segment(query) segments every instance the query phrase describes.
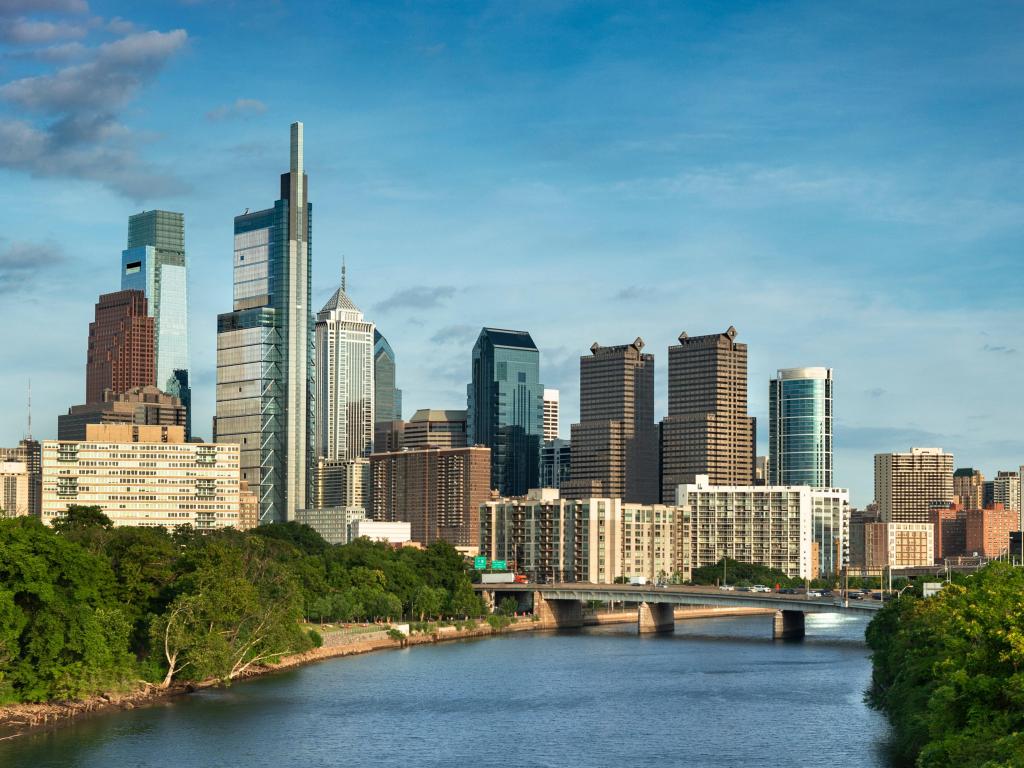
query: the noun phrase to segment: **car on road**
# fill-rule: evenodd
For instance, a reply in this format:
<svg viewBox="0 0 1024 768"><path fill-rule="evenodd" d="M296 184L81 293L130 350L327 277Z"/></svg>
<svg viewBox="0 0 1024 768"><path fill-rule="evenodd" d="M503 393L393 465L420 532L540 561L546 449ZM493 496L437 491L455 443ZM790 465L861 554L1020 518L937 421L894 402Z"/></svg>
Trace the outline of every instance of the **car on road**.
<svg viewBox="0 0 1024 768"><path fill-rule="evenodd" d="M762 593L768 593L772 592L772 589L765 585L759 584L755 584L749 589L753 592Z"/></svg>
<svg viewBox="0 0 1024 768"><path fill-rule="evenodd" d="M797 590L793 588L782 588L779 590L779 594L793 595L797 594Z"/></svg>
<svg viewBox="0 0 1024 768"><path fill-rule="evenodd" d="M813 597L815 598L824 596L822 592L818 590L809 590L807 593L807 597Z"/></svg>
<svg viewBox="0 0 1024 768"><path fill-rule="evenodd" d="M736 587L732 585L724 585L724 584L719 586L719 589L723 591L735 591Z"/></svg>

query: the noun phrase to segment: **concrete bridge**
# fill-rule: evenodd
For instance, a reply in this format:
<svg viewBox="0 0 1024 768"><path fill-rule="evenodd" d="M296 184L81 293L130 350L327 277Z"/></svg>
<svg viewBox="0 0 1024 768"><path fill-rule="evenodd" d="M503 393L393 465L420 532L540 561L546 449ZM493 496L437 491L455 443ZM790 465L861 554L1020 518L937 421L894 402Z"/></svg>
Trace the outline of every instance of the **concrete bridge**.
<svg viewBox="0 0 1024 768"><path fill-rule="evenodd" d="M728 591L706 586L675 586L665 587L576 583L542 585L528 584L477 584L473 586L493 608L507 597L514 597L523 611L531 609L545 624L558 628L577 628L583 625L583 603L590 601L636 603L639 633L670 632L674 630L674 607L679 606L729 607L748 607L775 610L773 637L777 639L797 639L805 636L805 613L853 613L871 615L883 606L877 600L849 600L801 595ZM532 596L532 606L528 604Z"/></svg>

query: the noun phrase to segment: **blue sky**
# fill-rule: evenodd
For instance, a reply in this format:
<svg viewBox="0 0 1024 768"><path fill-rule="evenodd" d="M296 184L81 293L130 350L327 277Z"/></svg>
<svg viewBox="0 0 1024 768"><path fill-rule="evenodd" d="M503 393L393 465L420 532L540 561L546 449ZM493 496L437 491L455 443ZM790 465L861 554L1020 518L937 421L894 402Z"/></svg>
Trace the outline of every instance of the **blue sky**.
<svg viewBox="0 0 1024 768"><path fill-rule="evenodd" d="M287 162L288 123L303 120L313 214L314 304L321 305L336 287L342 253L348 260L350 293L395 348L407 417L418 407L464 407L472 342L482 324L530 329L542 352L542 378L562 391L564 437L578 414L578 359L594 341L615 345L642 336L658 365L658 416L664 413L666 350L680 332L711 333L735 325L750 349L750 401L765 452L768 380L778 367L825 365L835 368L837 477L860 505L872 500L872 453L938 444L989 475L1024 463L1024 276L1024 7L1013 3L476 3L102 2L98 0L0 0L0 361L0 385L9 398L0 415L0 444L13 444L24 432L23 394L31 376L35 435L54 438L57 414L83 399L87 326L98 294L116 289L128 214L157 207L185 211L189 263L196 433L209 437L213 407L215 316L231 307L231 217L272 203Z"/></svg>

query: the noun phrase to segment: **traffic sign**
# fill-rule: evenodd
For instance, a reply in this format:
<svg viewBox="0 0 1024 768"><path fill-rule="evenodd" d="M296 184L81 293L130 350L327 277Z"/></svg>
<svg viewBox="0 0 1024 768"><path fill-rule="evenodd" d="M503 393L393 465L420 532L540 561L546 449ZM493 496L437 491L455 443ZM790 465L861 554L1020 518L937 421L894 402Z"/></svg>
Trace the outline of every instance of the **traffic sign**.
<svg viewBox="0 0 1024 768"><path fill-rule="evenodd" d="M474 570L482 570L487 568L487 556L476 556L474 559Z"/></svg>
<svg viewBox="0 0 1024 768"><path fill-rule="evenodd" d="M491 564L491 570L506 570L506 560L493 560Z"/></svg>

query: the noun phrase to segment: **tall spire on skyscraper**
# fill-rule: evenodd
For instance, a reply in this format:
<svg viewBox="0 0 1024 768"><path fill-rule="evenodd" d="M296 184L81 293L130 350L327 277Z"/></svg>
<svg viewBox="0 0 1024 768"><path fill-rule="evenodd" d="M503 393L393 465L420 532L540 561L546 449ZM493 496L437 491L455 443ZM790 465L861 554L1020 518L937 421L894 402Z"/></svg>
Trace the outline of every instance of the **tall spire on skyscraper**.
<svg viewBox="0 0 1024 768"><path fill-rule="evenodd" d="M346 266L345 257L346 256L342 255L341 280L341 290L344 294L346 291Z"/></svg>

